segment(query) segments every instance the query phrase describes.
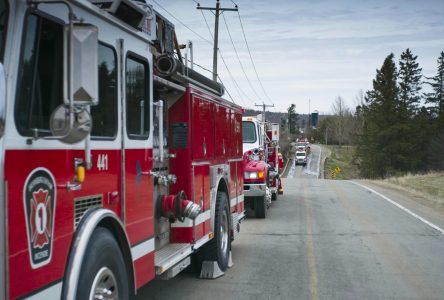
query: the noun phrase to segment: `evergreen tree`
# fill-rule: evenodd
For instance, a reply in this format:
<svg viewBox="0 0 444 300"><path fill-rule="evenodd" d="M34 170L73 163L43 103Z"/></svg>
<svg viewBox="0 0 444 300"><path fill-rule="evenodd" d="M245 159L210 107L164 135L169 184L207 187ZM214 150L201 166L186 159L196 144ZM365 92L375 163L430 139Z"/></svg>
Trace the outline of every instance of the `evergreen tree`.
<svg viewBox="0 0 444 300"><path fill-rule="evenodd" d="M406 146L400 133L404 131L404 126L399 124L399 116L398 114L399 106L396 65L393 59L395 55L391 54L384 60L381 70L377 70L376 78L373 81L373 90L367 92L365 99L365 104L362 108L362 114L364 119L362 133L359 139L357 150L357 157L360 164L360 170L363 176L372 178L383 177L398 170L405 169L409 159L403 151Z"/></svg>
<svg viewBox="0 0 444 300"><path fill-rule="evenodd" d="M444 51L442 51L437 61L438 66L437 73L434 77L428 78L430 80L425 83L430 85L433 91L425 94L427 104L428 103L432 105L429 108L432 120L432 125L430 126L429 145L427 153L428 163L429 169L444 170L444 155L443 157L444 149Z"/></svg>
<svg viewBox="0 0 444 300"><path fill-rule="evenodd" d="M420 92L422 88L421 83L421 74L422 70L417 62L416 63L417 56L413 56L412 52L407 47L406 51L401 54L400 64L399 79L399 94L401 109L404 109L409 116L409 117L413 117L414 112L417 110L421 99Z"/></svg>
<svg viewBox="0 0 444 300"><path fill-rule="evenodd" d="M405 146L401 151L402 155L411 159L405 161L398 166L402 171L414 171L419 169L423 163L424 144L415 133L422 129L424 124L418 124L424 119L417 116L421 99L420 92L422 88L421 84L422 70L416 61L417 57L413 55L411 51L407 47L406 51L401 54L399 75L398 79L399 83L399 100L397 113L398 117L397 119L398 123L397 125L399 142ZM421 117L425 117L422 113Z"/></svg>
<svg viewBox="0 0 444 300"><path fill-rule="evenodd" d="M428 78L431 81L427 81L426 84L430 85L433 91L425 94L426 102L427 103L431 104L430 110L433 117L437 119L438 126L439 130L444 128L444 51L443 51L437 61L438 65L437 73L434 77Z"/></svg>
<svg viewBox="0 0 444 300"><path fill-rule="evenodd" d="M423 106L414 117L414 127L412 128L411 135L415 138L416 142L414 149L414 153L412 159L415 158L417 165L414 166L414 171L423 171L433 169L432 165L434 164L433 158L435 157L431 154L432 148L430 142L436 134L431 128L432 120L429 112L426 107Z"/></svg>
<svg viewBox="0 0 444 300"><path fill-rule="evenodd" d="M298 115L295 110L296 109L296 105L295 104L291 104L291 105L288 109L288 118L289 130L290 134L297 134L297 125Z"/></svg>

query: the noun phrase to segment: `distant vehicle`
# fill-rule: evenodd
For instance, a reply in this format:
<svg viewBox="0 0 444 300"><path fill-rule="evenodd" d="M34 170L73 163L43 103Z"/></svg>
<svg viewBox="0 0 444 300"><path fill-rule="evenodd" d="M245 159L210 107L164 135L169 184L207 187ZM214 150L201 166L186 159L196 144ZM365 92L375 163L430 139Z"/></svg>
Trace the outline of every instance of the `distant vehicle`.
<svg viewBox="0 0 444 300"><path fill-rule="evenodd" d="M305 150L306 146L306 143L304 142L297 142L296 145L296 150L299 151L305 151L306 149Z"/></svg>
<svg viewBox="0 0 444 300"><path fill-rule="evenodd" d="M307 160L307 155L305 151L305 150L303 151L296 151L295 159L295 163L296 165L300 164L306 166Z"/></svg>

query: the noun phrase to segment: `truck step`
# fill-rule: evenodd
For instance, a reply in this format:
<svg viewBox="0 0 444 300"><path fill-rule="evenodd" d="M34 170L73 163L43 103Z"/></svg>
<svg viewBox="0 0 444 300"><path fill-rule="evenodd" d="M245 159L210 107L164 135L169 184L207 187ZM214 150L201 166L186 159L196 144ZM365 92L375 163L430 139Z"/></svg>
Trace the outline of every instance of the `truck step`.
<svg viewBox="0 0 444 300"><path fill-rule="evenodd" d="M192 245L187 243L171 243L156 251L155 254L155 261L156 275L160 275L181 261L192 253Z"/></svg>
<svg viewBox="0 0 444 300"><path fill-rule="evenodd" d="M190 256L188 256L172 267L167 270L159 276L157 277L164 280L168 280L173 278L178 274L185 269L191 264L191 260Z"/></svg>

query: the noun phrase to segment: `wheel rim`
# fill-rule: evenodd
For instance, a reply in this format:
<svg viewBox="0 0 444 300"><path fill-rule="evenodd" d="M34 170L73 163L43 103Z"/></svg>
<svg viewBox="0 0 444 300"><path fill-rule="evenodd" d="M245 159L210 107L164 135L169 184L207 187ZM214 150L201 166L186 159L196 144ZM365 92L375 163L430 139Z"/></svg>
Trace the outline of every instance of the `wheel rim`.
<svg viewBox="0 0 444 300"><path fill-rule="evenodd" d="M228 244L228 237L229 239L228 230L228 219L226 211L224 209L221 220L220 232L221 242L220 246L222 251L222 254L225 256L227 252Z"/></svg>
<svg viewBox="0 0 444 300"><path fill-rule="evenodd" d="M106 267L102 267L98 272L95 277L92 285L89 300L109 299L118 299L118 287L116 279L113 273L110 269Z"/></svg>

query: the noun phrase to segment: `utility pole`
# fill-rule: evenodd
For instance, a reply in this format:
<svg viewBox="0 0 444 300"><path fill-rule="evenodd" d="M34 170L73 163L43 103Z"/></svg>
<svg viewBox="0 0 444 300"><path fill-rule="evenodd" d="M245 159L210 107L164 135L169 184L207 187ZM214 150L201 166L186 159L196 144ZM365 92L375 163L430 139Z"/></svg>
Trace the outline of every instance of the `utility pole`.
<svg viewBox="0 0 444 300"><path fill-rule="evenodd" d="M265 117L266 107L274 107L274 103L273 105L267 105L264 103L262 104L255 104L255 106L263 107L262 120L265 123L266 118Z"/></svg>
<svg viewBox="0 0 444 300"><path fill-rule="evenodd" d="M216 6L215 8L211 7L201 7L199 3L197 5L197 9L205 10L209 10L212 11L215 16L215 21L214 38L213 59L213 80L217 82L217 66L218 38L219 16L225 11L238 11L238 8L236 4L234 8L221 8L220 5L220 1L218 0L216 2Z"/></svg>

